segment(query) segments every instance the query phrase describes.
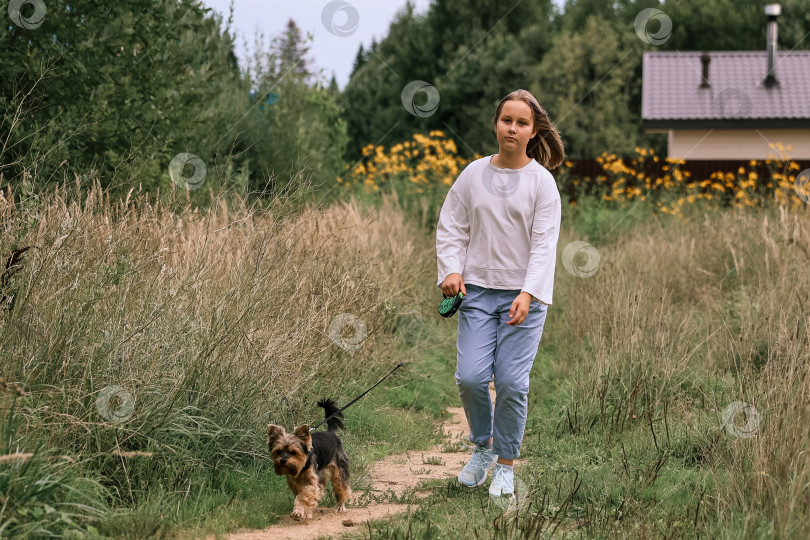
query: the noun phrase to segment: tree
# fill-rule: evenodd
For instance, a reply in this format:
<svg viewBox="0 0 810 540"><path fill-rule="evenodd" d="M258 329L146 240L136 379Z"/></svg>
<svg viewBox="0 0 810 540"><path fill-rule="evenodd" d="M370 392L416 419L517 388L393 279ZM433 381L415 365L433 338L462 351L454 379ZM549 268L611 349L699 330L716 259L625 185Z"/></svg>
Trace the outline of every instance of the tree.
<svg viewBox="0 0 810 540"><path fill-rule="evenodd" d="M379 43L374 38L358 70L353 73L339 100L344 109L350 141L345 158L351 162L359 158L361 147L371 142L397 141L409 136L415 130L421 131L425 125L434 125L430 119L414 117L403 107L401 97L403 90L408 83L415 80L430 82L430 37L425 35L424 16L416 16L412 4L408 3L396 16L389 29L388 35Z"/></svg>
<svg viewBox="0 0 810 540"><path fill-rule="evenodd" d="M628 100L631 88L640 82L634 78L635 66L640 62L641 50L640 40L622 36L608 20L593 16L588 18L583 31L575 32L566 30L556 37L554 45L536 70L538 97L548 110L551 120L557 124L566 146L566 155L575 158L591 158L607 151L619 153L631 153L640 141L639 111L632 110Z"/></svg>
<svg viewBox="0 0 810 540"><path fill-rule="evenodd" d="M363 44L361 43L354 61L352 69L352 73L357 72L367 61L367 53L364 51Z"/></svg>
<svg viewBox="0 0 810 540"><path fill-rule="evenodd" d="M308 63L306 56L312 36L303 37L296 30L297 26L292 20L282 38L265 43L263 34L256 34L252 59L246 70L247 85L254 91L253 104L240 127L242 138L238 147L251 165L252 174L248 187L252 190L282 189L302 174L318 183L332 181L342 171L344 150L347 143L346 127L342 109L338 104L337 86L333 76L334 88L330 89L315 81L307 65L306 72L299 69Z"/></svg>
<svg viewBox="0 0 810 540"><path fill-rule="evenodd" d="M804 50L810 49L810 40L807 39L807 33L810 29L810 4L804 0L781 0L782 15L779 19L778 44L781 50L791 50L795 49Z"/></svg>
<svg viewBox="0 0 810 540"><path fill-rule="evenodd" d="M285 31L280 40L277 46L277 55L279 62L279 68L278 70L282 77L293 75L304 83L310 83L313 77L310 67L311 61L307 56L310 48L295 21L290 19L287 24Z"/></svg>
<svg viewBox="0 0 810 540"><path fill-rule="evenodd" d="M665 50L765 50L766 17L763 10L764 3L757 0L714 0L710 2L702 2L698 0L684 0L680 2L669 1L659 8L671 18L673 26L671 37L660 47Z"/></svg>
<svg viewBox="0 0 810 540"><path fill-rule="evenodd" d="M767 20L764 10L765 3L758 0L715 0L711 2L705 2L698 0L669 0L659 7L671 18L673 25L672 36L661 48L670 50L766 50L766 39ZM810 48L810 43L805 38L810 25L810 3L802 0L782 0L782 14L779 18L780 29L778 39L781 50L804 49Z"/></svg>
<svg viewBox="0 0 810 540"><path fill-rule="evenodd" d="M415 132L442 130L454 137L461 153L469 156L492 148L491 117L500 98L511 90L529 85L528 68L540 59L551 44L550 26L553 10L551 0L507 4L493 0L476 0L471 4L458 0L435 0L426 15L416 15L410 2L399 12L379 45L372 41L372 54L367 54L362 62L358 61L342 96L351 141L347 151L347 161L359 159L361 148L370 143L391 143L409 138ZM412 115L403 107L401 96L404 88L413 81L425 81L439 92L440 104L434 113L424 117ZM424 102L424 95L416 94L417 105Z"/></svg>
<svg viewBox="0 0 810 540"><path fill-rule="evenodd" d="M458 59L456 52L460 49L470 50L485 36L494 31L518 35L525 27L535 24L544 24L549 22L554 7L550 0L535 0L531 2L504 2L497 0L435 0L431 5L427 19L429 34L434 38L433 55L438 59L453 63ZM531 48L531 43L525 43L526 48Z"/></svg>
<svg viewBox="0 0 810 540"><path fill-rule="evenodd" d="M360 158L360 149L369 144L391 144L409 138L414 131L443 130L454 138L461 153L468 157L497 150L491 135L491 117L500 98L516 88L532 90L560 127L570 156L589 158L606 151L632 153L636 145L660 145L660 137L641 132L641 61L643 50L765 50L765 18L760 0L720 0L708 3L701 0L588 0L568 0L559 13L551 1L505 2L494 0L433 0L426 15L415 15L409 2L397 15L385 37L358 51L351 77L341 96L351 140L345 158L351 162ZM810 45L805 35L810 23L810 3L803 0L784 0L779 36L780 50ZM423 118L410 115L399 100L404 87L413 80L425 81L437 89L441 100L436 112ZM673 33L664 44L650 45L637 38L634 21L644 8L662 9L673 22Z"/></svg>
<svg viewBox="0 0 810 540"><path fill-rule="evenodd" d="M0 147L6 146L0 161L5 164L5 180L15 181L24 171L39 183L95 171L104 185L143 184L146 188L168 183L167 165L179 152L191 152L212 163L218 141L247 98L242 90L238 70L234 69L231 36L220 32L220 17L210 17L198 1L178 2L174 0L126 0L103 4L86 0L74 0L66 10L49 10L40 27L32 30L9 24L0 36L3 55L0 59L2 122L0 129ZM7 13L8 1L3 1L0 9Z"/></svg>

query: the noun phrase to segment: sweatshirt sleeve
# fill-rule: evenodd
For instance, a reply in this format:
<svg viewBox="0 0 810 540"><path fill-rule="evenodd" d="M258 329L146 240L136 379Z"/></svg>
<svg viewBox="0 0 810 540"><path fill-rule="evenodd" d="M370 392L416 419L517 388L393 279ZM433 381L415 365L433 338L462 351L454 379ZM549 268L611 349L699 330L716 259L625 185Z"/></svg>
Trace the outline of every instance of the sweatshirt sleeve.
<svg viewBox="0 0 810 540"><path fill-rule="evenodd" d="M462 274L465 265L470 237L470 226L468 212L456 189L451 188L446 197L441 210L436 232L436 244L438 271L438 282L436 286L440 287L445 278L450 274L455 273Z"/></svg>
<svg viewBox="0 0 810 540"><path fill-rule="evenodd" d="M542 303L551 305L552 301L553 285L555 271L557 244L560 229L561 213L561 200L554 197L551 201L543 203L535 209L531 235L531 248L528 266L522 291L527 292L538 299Z"/></svg>

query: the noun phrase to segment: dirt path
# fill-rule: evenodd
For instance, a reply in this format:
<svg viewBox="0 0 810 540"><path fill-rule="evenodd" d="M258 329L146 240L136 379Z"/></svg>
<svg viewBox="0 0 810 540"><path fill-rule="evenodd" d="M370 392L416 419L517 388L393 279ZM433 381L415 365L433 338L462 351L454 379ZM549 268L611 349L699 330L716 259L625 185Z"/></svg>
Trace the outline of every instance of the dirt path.
<svg viewBox="0 0 810 540"><path fill-rule="evenodd" d="M388 457L374 464L369 471L372 493L379 496L391 491L400 496L409 488L417 486L421 481L429 479L456 478L470 456L470 452L443 451L442 447L450 447L460 442L468 436L469 429L463 408L447 408L449 419L437 425L437 429L442 429L447 437L445 442L427 451L414 451ZM363 507L357 507L358 500L364 493L358 490L353 493L345 513L338 513L331 507L318 507L312 519L307 521L295 521L289 516L283 517L279 523L262 530L236 533L229 536L229 540L313 539L323 536L339 536L348 532L356 531L368 521L406 511L409 505L374 502ZM417 496L428 496L430 492L418 492ZM494 388L490 384L490 392L494 400Z"/></svg>

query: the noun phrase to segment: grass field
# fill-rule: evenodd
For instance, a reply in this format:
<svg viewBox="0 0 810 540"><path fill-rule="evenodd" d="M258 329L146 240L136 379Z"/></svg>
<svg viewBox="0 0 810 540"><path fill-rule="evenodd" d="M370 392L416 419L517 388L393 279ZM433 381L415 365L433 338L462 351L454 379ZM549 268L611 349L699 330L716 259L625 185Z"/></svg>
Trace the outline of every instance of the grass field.
<svg viewBox="0 0 810 540"><path fill-rule="evenodd" d="M385 455L437 444L432 425L446 407L459 405L454 379L456 319L438 318L434 236L423 220L410 218L392 199L378 209L350 201L319 208L277 199L261 209L233 199L196 212L179 193L156 202L142 194L111 201L100 189L66 190L22 201L7 193L0 203L2 256L29 245L15 272L2 280L5 307L0 322L3 387L0 396L0 536L12 536L189 537L268 525L291 510L290 492L269 465L263 431L268 421L290 426L321 419L315 400L325 394L345 404L402 360L407 366L347 411L345 440L359 491L368 465ZM555 292L531 380L529 417L517 477L530 492L520 511L506 513L480 490L464 490L451 481L433 481L434 494L404 515L368 526L363 538L647 538L651 537L802 538L810 534L808 318L810 231L807 208L749 208L674 216L651 212L644 205L612 210L582 201L564 212L559 254L572 241L589 241L599 255L598 270L589 277L573 276L558 259Z"/></svg>

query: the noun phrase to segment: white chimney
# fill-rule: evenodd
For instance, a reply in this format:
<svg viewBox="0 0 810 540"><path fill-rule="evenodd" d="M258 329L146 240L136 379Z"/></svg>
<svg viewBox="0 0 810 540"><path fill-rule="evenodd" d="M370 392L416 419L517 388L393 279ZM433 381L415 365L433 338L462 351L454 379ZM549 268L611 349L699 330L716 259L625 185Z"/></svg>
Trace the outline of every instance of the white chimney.
<svg viewBox="0 0 810 540"><path fill-rule="evenodd" d="M767 75L764 81L765 87L771 87L779 84L776 74L777 32L777 18L781 13L781 8L780 4L769 4L765 6L765 13L768 19L767 34Z"/></svg>

